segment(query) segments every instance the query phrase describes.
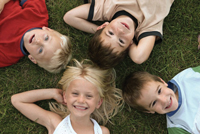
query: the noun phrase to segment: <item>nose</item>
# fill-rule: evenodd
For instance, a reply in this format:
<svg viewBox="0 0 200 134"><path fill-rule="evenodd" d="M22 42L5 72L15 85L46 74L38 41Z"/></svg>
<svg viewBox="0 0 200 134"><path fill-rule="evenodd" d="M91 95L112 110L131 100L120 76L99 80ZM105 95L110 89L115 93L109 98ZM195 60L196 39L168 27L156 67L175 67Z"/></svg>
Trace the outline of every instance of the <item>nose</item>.
<svg viewBox="0 0 200 134"><path fill-rule="evenodd" d="M121 32L123 34L124 33L122 28L119 27L118 26L117 31L120 35Z"/></svg>
<svg viewBox="0 0 200 134"><path fill-rule="evenodd" d="M42 44L42 39L38 37L38 39L37 37L35 41L36 43L37 44Z"/></svg>
<svg viewBox="0 0 200 134"><path fill-rule="evenodd" d="M162 105L165 105L166 103L166 97L161 95L161 97L160 95L158 99Z"/></svg>
<svg viewBox="0 0 200 134"><path fill-rule="evenodd" d="M80 103L84 103L85 101L85 99L83 95L81 95L79 96L77 101Z"/></svg>

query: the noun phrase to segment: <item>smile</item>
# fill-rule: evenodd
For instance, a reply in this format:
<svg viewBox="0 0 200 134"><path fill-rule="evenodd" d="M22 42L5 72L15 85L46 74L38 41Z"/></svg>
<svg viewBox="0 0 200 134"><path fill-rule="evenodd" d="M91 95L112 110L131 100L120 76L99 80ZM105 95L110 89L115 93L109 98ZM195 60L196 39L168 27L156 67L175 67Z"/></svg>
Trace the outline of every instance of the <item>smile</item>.
<svg viewBox="0 0 200 134"><path fill-rule="evenodd" d="M87 107L79 106L73 106L77 109L80 110L84 110L89 109Z"/></svg>
<svg viewBox="0 0 200 134"><path fill-rule="evenodd" d="M166 109L170 108L172 105L172 98L170 96L170 101L169 105L164 109Z"/></svg>
<svg viewBox="0 0 200 134"><path fill-rule="evenodd" d="M125 23L121 22L122 25L129 30L129 26Z"/></svg>
<svg viewBox="0 0 200 134"><path fill-rule="evenodd" d="M34 36L35 38L35 33L34 35L32 35L29 41L29 43L32 43Z"/></svg>

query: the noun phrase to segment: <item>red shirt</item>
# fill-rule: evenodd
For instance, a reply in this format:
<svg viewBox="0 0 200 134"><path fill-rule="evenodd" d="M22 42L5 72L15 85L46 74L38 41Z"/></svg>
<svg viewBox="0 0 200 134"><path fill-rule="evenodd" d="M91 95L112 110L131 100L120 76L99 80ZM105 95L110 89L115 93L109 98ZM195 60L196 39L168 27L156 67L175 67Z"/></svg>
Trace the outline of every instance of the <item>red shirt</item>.
<svg viewBox="0 0 200 134"><path fill-rule="evenodd" d="M27 30L38 27L40 28L43 26L48 26L48 12L46 7L45 0L22 0L21 2L18 0L12 0L6 4L5 5L3 10L1 14L0 15L0 67L3 67L11 65L17 63L21 57L22 58L25 54L26 55L21 48L23 48L22 46L20 49L20 42L22 38L22 37Z"/></svg>

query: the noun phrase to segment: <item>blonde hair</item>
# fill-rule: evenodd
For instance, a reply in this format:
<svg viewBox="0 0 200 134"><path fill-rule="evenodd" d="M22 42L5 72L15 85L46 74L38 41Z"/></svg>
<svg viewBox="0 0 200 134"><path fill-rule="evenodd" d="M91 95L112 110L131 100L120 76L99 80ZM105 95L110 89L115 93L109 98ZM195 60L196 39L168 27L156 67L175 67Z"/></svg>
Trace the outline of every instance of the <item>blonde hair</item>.
<svg viewBox="0 0 200 134"><path fill-rule="evenodd" d="M115 116L122 107L124 103L122 96L121 90L117 88L115 88L115 73L114 69L104 70L101 69L94 65L91 61L87 60L83 60L82 62L78 62L76 59L73 60L75 64L74 66L68 66L67 70L64 73L62 78L59 82L59 83L62 87L64 93L65 92L69 86L72 81L81 77L87 80L96 86L100 96L103 100L102 104L99 109L95 109L95 111L91 114L91 118L94 118L98 123L102 123L104 125L114 116ZM67 116L70 112L67 108L67 107L61 104L55 103L51 103L50 106L51 111L52 111L58 114L63 118Z"/></svg>
<svg viewBox="0 0 200 134"><path fill-rule="evenodd" d="M52 73L58 73L63 69L65 69L70 60L72 56L72 47L71 42L69 38L69 37L66 36L61 34L58 32L54 30L55 32L59 34L62 41L60 44L61 45L61 49L56 50L56 51L48 64L42 63L38 61L38 66L42 67L43 68L49 72Z"/></svg>

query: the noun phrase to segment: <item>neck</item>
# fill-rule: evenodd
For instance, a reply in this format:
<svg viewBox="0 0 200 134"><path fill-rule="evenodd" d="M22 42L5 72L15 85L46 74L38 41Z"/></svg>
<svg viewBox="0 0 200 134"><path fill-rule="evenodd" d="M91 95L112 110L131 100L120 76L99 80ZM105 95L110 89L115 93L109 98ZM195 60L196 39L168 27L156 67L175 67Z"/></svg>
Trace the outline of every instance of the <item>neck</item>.
<svg viewBox="0 0 200 134"><path fill-rule="evenodd" d="M90 133L88 132L92 133L91 132L93 133L94 124L93 123L90 119L90 117L83 118L79 117L81 118L77 117L79 118L73 116L73 115L71 116L70 114L70 119L72 127L77 134L80 133L86 132Z"/></svg>

